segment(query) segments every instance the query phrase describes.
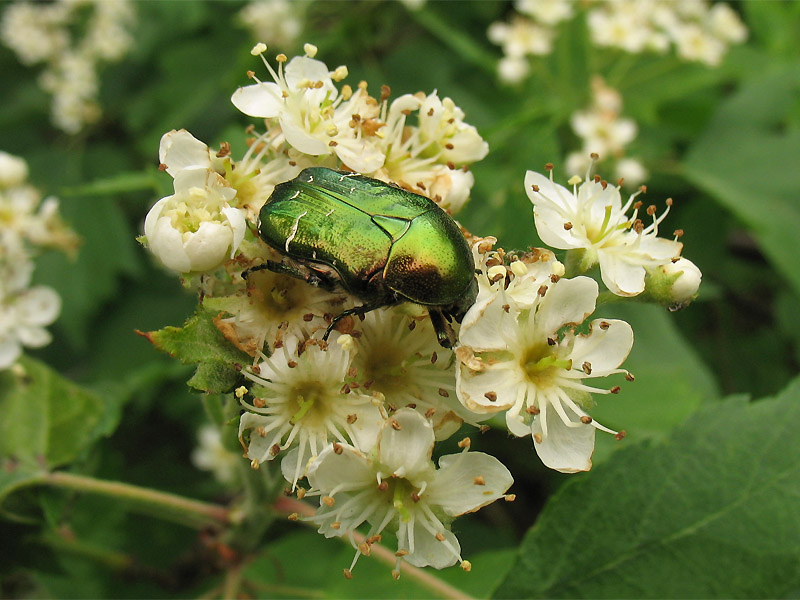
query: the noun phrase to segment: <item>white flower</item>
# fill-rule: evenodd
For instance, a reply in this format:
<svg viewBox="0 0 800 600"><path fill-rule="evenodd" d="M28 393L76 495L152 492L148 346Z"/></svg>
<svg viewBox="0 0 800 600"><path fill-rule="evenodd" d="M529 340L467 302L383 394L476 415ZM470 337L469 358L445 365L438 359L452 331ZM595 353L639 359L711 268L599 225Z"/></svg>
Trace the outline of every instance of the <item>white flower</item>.
<svg viewBox="0 0 800 600"><path fill-rule="evenodd" d="M539 25L528 19L515 14L510 23L498 22L490 24L487 34L489 40L495 44L502 46L504 56L511 58L522 58L528 55L548 55L552 49L553 31Z"/></svg>
<svg viewBox="0 0 800 600"><path fill-rule="evenodd" d="M498 76L501 81L512 84L520 82L526 78L530 71L529 63L525 58L511 57L502 57L498 63Z"/></svg>
<svg viewBox="0 0 800 600"><path fill-rule="evenodd" d="M648 207L647 214L652 216L652 223L646 228L638 217L640 203L633 204L641 191L632 194L623 206L619 188L597 178L587 180L578 187L579 178L573 176L573 192L553 182L551 169L549 178L532 171L526 172L525 189L534 206L534 216L537 232L544 243L557 249L580 249L584 251L579 271L584 271L599 262L603 282L612 293L623 296L636 296L645 288L645 267L655 267L679 256L682 246L679 242L657 237L658 226L668 213L671 202L661 216L656 217L655 207ZM631 207L633 211L630 216L625 215Z"/></svg>
<svg viewBox="0 0 800 600"><path fill-rule="evenodd" d="M474 179L470 172L456 167L480 160L488 154L488 144L483 140L474 127L465 123L463 111L449 98L440 99L436 92L426 96L422 93L404 95L394 100L386 113L385 124L380 130L381 147L386 156L382 167L370 175L381 180L393 182L416 193L427 196L452 213L457 213L468 199ZM407 116L413 112L418 112L418 123L416 127L407 125Z"/></svg>
<svg viewBox="0 0 800 600"><path fill-rule="evenodd" d="M264 349L265 342L272 348L277 347L284 337L302 337L327 328L327 324L323 319L325 314L341 312L344 298L311 285L297 278L264 269L251 272L247 279L246 288L231 296L221 296L204 299L204 305L213 310L223 311L231 316L219 316L213 321L224 336L241 350L252 356L258 356ZM254 266L264 263L265 259L253 259ZM270 260L280 260L278 255L268 255Z"/></svg>
<svg viewBox="0 0 800 600"><path fill-rule="evenodd" d="M55 321L61 309L61 298L54 290L45 286L39 286L18 290L7 289L4 281L0 286L0 369L8 368L19 358L22 346L37 348L47 345L51 340L51 336L45 327Z"/></svg>
<svg viewBox="0 0 800 600"><path fill-rule="evenodd" d="M25 160L2 151L0 151L0 188L8 188L20 186L25 182L28 176L28 167Z"/></svg>
<svg viewBox="0 0 800 600"><path fill-rule="evenodd" d="M229 205L237 192L228 186L221 176L209 169L191 168L177 171L174 182L175 194L159 200L151 209L146 217L144 229L148 247L166 267L181 273L208 271L216 267L228 256L233 257L247 230L243 212Z"/></svg>
<svg viewBox="0 0 800 600"><path fill-rule="evenodd" d="M388 528L395 532L398 539L396 575L403 560L418 567L430 566L441 569L462 561L458 540L448 527L451 519L468 512L472 512L502 497L513 482L510 472L495 458L483 453L463 451L459 454L442 456L437 470L431 460L434 443L434 434L431 426L421 414L407 408L396 412L382 427L375 451L368 455L348 445L335 444L324 450L307 473L312 492L322 496L320 506L312 520L320 526L319 531L327 537L351 536L364 521L370 524L366 544L359 547L350 569L352 569L361 553L369 552L369 546Z"/></svg>
<svg viewBox="0 0 800 600"><path fill-rule="evenodd" d="M544 24L552 26L561 21L569 19L574 15L573 7L574 3L569 0L516 0L515 7L519 12L532 17L537 21Z"/></svg>
<svg viewBox="0 0 800 600"><path fill-rule="evenodd" d="M238 89L232 96L231 101L242 112L250 116L276 120L287 143L302 153L314 156L336 155L351 170L369 174L382 166L385 156L375 147L374 132L369 124L378 115L376 102L369 103L365 88L360 87L354 92L346 85L346 91L340 94L325 63L306 56L293 58L283 70L283 56L279 60L279 68L276 73L262 55L263 60L275 82L261 82ZM264 49L263 45L253 49L261 55Z"/></svg>
<svg viewBox="0 0 800 600"><path fill-rule="evenodd" d="M616 162L615 169L615 174L617 179L623 179L625 184L631 186L638 186L649 177L648 171L640 161L633 158L621 158Z"/></svg>
<svg viewBox="0 0 800 600"><path fill-rule="evenodd" d="M452 353L439 345L429 318L410 319L405 306L372 311L366 315L363 321L355 323L360 334L354 341L355 353L352 363L355 380L364 388L383 395L389 405L395 408L411 406L431 419L437 439L445 439L457 431L464 420L475 422L476 416L465 410L455 396L455 377Z"/></svg>
<svg viewBox="0 0 800 600"><path fill-rule="evenodd" d="M716 66L720 64L727 49L726 45L708 32L697 23L686 23L672 32L673 39L679 56L687 60L702 62L710 66Z"/></svg>
<svg viewBox="0 0 800 600"><path fill-rule="evenodd" d="M215 478L220 482L226 484L232 483L235 479L236 463L242 461L242 457L238 454L229 450L224 446L219 428L211 424L201 427L198 433L198 444L191 453L191 462L199 469L212 472Z"/></svg>
<svg viewBox="0 0 800 600"><path fill-rule="evenodd" d="M546 466L564 472L584 471L590 469L596 429L616 433L592 420L585 411L591 406L591 393L610 393L606 390L585 385L581 379L626 372L618 368L627 356L633 344L633 333L628 323L616 320L593 320L587 334L576 334L574 328L594 311L598 291L596 282L586 276L552 282L531 308L521 308L500 289L490 303L469 309L480 313L476 319L468 313L469 324L462 326L457 354L461 361L457 381L458 398L472 411L489 413L506 411L506 421L510 432L517 436L532 435L537 453Z"/></svg>
<svg viewBox="0 0 800 600"><path fill-rule="evenodd" d="M708 18L708 27L711 33L720 39L727 42L734 43L741 43L746 40L748 32L738 15L729 5L721 2L718 2L713 4L709 11Z"/></svg>
<svg viewBox="0 0 800 600"><path fill-rule="evenodd" d="M346 385L351 355L338 344L322 345L300 344L298 338L289 338L266 359L244 372L248 378L259 385L251 391L256 397L251 404L242 403L247 410L240 418L239 436L254 466L272 459L293 446L297 446L297 452L287 457L291 468L283 468L294 488L298 479L304 476L308 461L318 455L330 442L351 443L358 448L369 450L374 444L383 417L379 401ZM249 430L249 440L244 437Z"/></svg>

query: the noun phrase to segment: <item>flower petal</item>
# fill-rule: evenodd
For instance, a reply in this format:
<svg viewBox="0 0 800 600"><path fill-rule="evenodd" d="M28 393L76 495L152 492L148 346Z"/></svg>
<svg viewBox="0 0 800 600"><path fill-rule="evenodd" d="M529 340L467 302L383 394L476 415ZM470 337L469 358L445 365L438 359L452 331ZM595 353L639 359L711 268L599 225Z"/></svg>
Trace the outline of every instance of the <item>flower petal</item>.
<svg viewBox="0 0 800 600"><path fill-rule="evenodd" d="M591 335L580 335L576 337L571 356L574 364L580 365L586 363L591 364L591 377L604 376L620 366L627 357L633 345L634 339L633 331L630 325L624 321L611 319L597 319L591 322Z"/></svg>
<svg viewBox="0 0 800 600"><path fill-rule="evenodd" d="M410 408L403 408L392 415L385 423L381 432L378 443L378 454L380 463L392 471L385 476L396 475L411 479L416 475L427 472L432 468L431 457L435 440L432 426L422 415Z"/></svg>
<svg viewBox="0 0 800 600"><path fill-rule="evenodd" d="M576 415L567 413L574 423L578 423L578 427L568 427L551 405L544 413L547 420L547 435L544 435L541 426L541 415L534 419L531 426L532 434L541 436L542 442L537 442L534 437L534 446L538 455L545 466L560 472L570 473L590 470L592 465L591 458L594 449L595 437L595 429L592 425L580 423Z"/></svg>
<svg viewBox="0 0 800 600"><path fill-rule="evenodd" d="M458 516L465 513L473 512L503 496L513 482L513 477L507 468L495 457L479 452L467 452L443 456L439 461L439 470L425 492L425 497L429 503L440 506L449 516Z"/></svg>
<svg viewBox="0 0 800 600"><path fill-rule="evenodd" d="M284 106L284 103L279 86L274 83L260 83L252 85L245 86L238 89L232 95L231 100L235 107L245 114L252 117L271 118L277 117Z"/></svg>
<svg viewBox="0 0 800 600"><path fill-rule="evenodd" d="M597 283L591 277L579 276L572 279L561 279L550 287L539 304L536 313L534 326L538 335L546 337L551 335L567 323L582 323L587 316L594 312L598 293Z"/></svg>

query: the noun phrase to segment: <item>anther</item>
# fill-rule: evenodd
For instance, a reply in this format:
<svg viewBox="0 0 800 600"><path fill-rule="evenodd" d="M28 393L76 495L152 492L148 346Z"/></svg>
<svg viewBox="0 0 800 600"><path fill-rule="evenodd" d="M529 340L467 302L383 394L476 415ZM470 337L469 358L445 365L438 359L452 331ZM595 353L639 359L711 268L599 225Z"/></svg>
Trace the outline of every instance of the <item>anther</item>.
<svg viewBox="0 0 800 600"><path fill-rule="evenodd" d="M589 424L594 420L589 416L584 415L580 417L580 421L584 424Z"/></svg>
<svg viewBox="0 0 800 600"><path fill-rule="evenodd" d="M546 163L544 168L548 171L552 171L554 168L554 167L553 163Z"/></svg>
<svg viewBox="0 0 800 600"><path fill-rule="evenodd" d="M539 433L535 433L533 436L534 441L539 444L542 443L542 435Z"/></svg>
<svg viewBox="0 0 800 600"><path fill-rule="evenodd" d="M441 388L438 389L438 394L442 397L447 398L449 397L449 393L445 389Z"/></svg>
<svg viewBox="0 0 800 600"><path fill-rule="evenodd" d="M592 371L591 363L587 361L583 363L581 367L585 374L590 375Z"/></svg>
<svg viewBox="0 0 800 600"><path fill-rule="evenodd" d="M461 440L457 444L459 448L469 448L471 445L471 439L468 437L466 437Z"/></svg>
<svg viewBox="0 0 800 600"><path fill-rule="evenodd" d="M391 427L395 430L398 431L402 430L402 427L399 422L395 419L391 419L390 422Z"/></svg>
<svg viewBox="0 0 800 600"><path fill-rule="evenodd" d="M568 231L572 229L573 228L573 224L570 222L565 222L563 225L564 230Z"/></svg>
<svg viewBox="0 0 800 600"><path fill-rule="evenodd" d="M622 430L616 434L615 435L615 439L619 441L620 440L624 439L626 436L627 435L625 430Z"/></svg>
<svg viewBox="0 0 800 600"><path fill-rule="evenodd" d="M474 485L483 486L487 485L486 484L485 478L481 475L474 477L473 480Z"/></svg>
<svg viewBox="0 0 800 600"><path fill-rule="evenodd" d="M340 455L342 454L344 449L342 445L341 444L337 442L332 444L333 450L335 454Z"/></svg>
<svg viewBox="0 0 800 600"><path fill-rule="evenodd" d="M484 397L491 402L496 402L497 400L497 395L494 391L490 391L486 393L485 392Z"/></svg>
<svg viewBox="0 0 800 600"><path fill-rule="evenodd" d="M614 386L608 391L613 394L617 394L619 393L621 389L620 386Z"/></svg>
<svg viewBox="0 0 800 600"><path fill-rule="evenodd" d="M335 500L333 497L329 496L325 496L321 498L321 502L327 506L329 508L334 506L335 504Z"/></svg>

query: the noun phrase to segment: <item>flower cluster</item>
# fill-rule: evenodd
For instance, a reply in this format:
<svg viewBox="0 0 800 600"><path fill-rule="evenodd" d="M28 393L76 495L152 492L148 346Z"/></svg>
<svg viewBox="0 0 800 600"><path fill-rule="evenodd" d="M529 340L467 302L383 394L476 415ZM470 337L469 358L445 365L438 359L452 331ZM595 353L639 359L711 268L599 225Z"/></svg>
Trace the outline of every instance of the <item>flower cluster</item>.
<svg viewBox="0 0 800 600"><path fill-rule="evenodd" d="M746 39L747 31L737 14L729 5L722 3L710 4L701 0L644 2L639 0L618 1L598 3L590 8L587 15L587 21L592 41L598 46L618 48L630 53L650 51L662 53L667 52L673 45L678 56L687 61L700 62L713 67L720 64L730 44L741 43Z"/></svg>
<svg viewBox="0 0 800 600"><path fill-rule="evenodd" d="M5 369L14 364L21 354L22 346L37 348L48 344L52 338L45 327L53 322L60 312L61 300L56 291L46 286L31 286L34 267L33 258L38 248L53 247L69 252L77 249L78 238L65 226L58 213L58 201L51 196L43 200L41 193L27 182L28 168L24 160L0 151L0 369Z"/></svg>
<svg viewBox="0 0 800 600"><path fill-rule="evenodd" d="M273 80L240 88L232 95L233 104L247 115L263 119L264 131L253 138L250 148L239 161L233 159L227 146L216 152L184 130L165 133L158 153L162 166L174 179L174 194L160 200L150 211L145 222L145 242L166 267L184 274L210 272L240 252L248 258L268 258L257 254L263 251L245 235L248 222L255 224L260 209L277 184L293 178L304 168L313 165L350 170L398 185L430 198L453 214L467 202L474 179L466 166L484 157L489 149L474 127L464 122L464 113L448 98L440 98L436 92L403 95L389 103L389 88L382 87L380 99L369 95L365 81L354 90L349 85L335 86L348 75L344 65L331 72L324 63L313 58L317 49L307 43L306 54L289 60L283 55L277 56L278 70L263 60ZM252 54L262 56L267 47L259 43Z"/></svg>
<svg viewBox="0 0 800 600"><path fill-rule="evenodd" d="M592 89L592 104L588 109L579 111L573 114L571 120L572 129L582 142L582 149L569 154L567 158L567 169L570 174L584 174L589 166L592 154L604 157L610 156L614 159L616 178L623 179L628 185L638 185L648 177L644 167L638 160L625 156L625 147L637 136L637 126L634 120L620 116L622 108L622 98L619 92L607 86L601 76L594 76L591 83Z"/></svg>
<svg viewBox="0 0 800 600"><path fill-rule="evenodd" d="M469 437L458 442L462 452L433 460L435 444L456 435L463 426L484 429L502 412L508 433L528 440L546 466L565 473L590 469L596 430L623 437L590 417L594 396L619 392L591 381L604 377L634 379L621 365L632 348L633 332L626 322L593 316L601 288L584 274L599 261L605 286L616 295L632 296L656 286L664 296L680 287L684 303L694 294L688 268L677 272L681 243L656 237L663 214L646 228L638 218L638 192L622 207L619 189L593 177L572 192L531 171L525 179L540 237L554 248L568 250L566 266L547 248L518 253L495 248L496 238L465 235L464 255L475 300L448 326L438 307L388 301L389 306L362 306L335 286L338 264L287 259L305 211L288 215L294 224L276 249L256 235L259 213L276 187L312 165L339 169L337 185L348 186L353 171L427 197L452 214L467 200L473 177L465 167L485 155L488 147L452 100L430 93L406 94L390 102L387 87L374 99L363 82L354 89L337 85L347 74L346 66L330 71L308 44L305 55L291 59L279 54L277 70L263 60L272 78L236 90L231 102L244 113L263 120L263 133L252 128L249 150L237 161L226 143L216 152L184 130L165 133L158 151L162 169L174 178L174 194L157 201L146 218L143 240L163 264L197 285L205 308L226 340L254 359L248 366L237 365L245 382L233 394L242 410L237 427L244 454L255 470L277 465L297 498L319 497L317 514L307 517L327 537L346 537L357 550L352 565L389 531L397 538L397 576L401 563L442 568L458 563L470 570L450 525L454 518L501 498L510 499L511 474L494 456L469 450ZM364 218L396 242L407 230L389 211ZM339 193L323 186L321 214L335 222L326 202ZM458 330L458 343L451 350L440 335L444 326ZM296 180L294 199L315 182L308 172ZM357 527L368 526L367 540L359 542ZM355 252L367 251L348 239L340 240ZM373 182L380 193L393 188Z"/></svg>
<svg viewBox="0 0 800 600"><path fill-rule="evenodd" d="M637 199L647 188L642 187L623 204L619 185L614 186L597 176L591 177L591 169L597 156L594 154L584 182L578 175L569 180L572 191L554 182L552 165L548 165L550 177L528 170L525 179L526 192L534 207L534 220L540 239L551 247L569 251L568 258L576 273L582 273L599 264L602 280L610 292L618 296L631 297L646 293L651 298L671 307L680 307L690 302L695 296L700 283L700 273L696 266L680 256L683 246L677 239L684 232L676 229L673 240L658 237L660 223L665 219L673 202L667 198L665 211L658 217L656 205L650 205L643 210L652 221L647 226L639 216L643 203Z"/></svg>
<svg viewBox="0 0 800 600"><path fill-rule="evenodd" d="M20 2L9 5L4 12L0 24L0 41L17 54L19 61L26 65L44 64L39 81L42 88L53 96L51 112L53 123L67 133L74 134L100 117L100 108L96 100L99 86L97 71L101 63L119 61L133 44L131 30L135 17L132 3L127 0L59 0L51 3Z"/></svg>
<svg viewBox="0 0 800 600"><path fill-rule="evenodd" d="M673 45L678 56L685 60L699 62L712 66L719 65L730 45L740 43L746 39L747 31L737 14L728 4L720 3L710 4L704 0L599 0L583 4L560 0L518 0L515 4L516 12L508 22L491 23L487 33L489 40L503 48L503 55L498 64L498 74L501 80L512 83L525 79L529 73L528 57L550 54L557 32L555 26L584 10L591 40L597 47L612 47L631 53L651 52L666 53Z"/></svg>
<svg viewBox="0 0 800 600"><path fill-rule="evenodd" d="M498 63L498 74L501 80L511 84L525 79L529 73L528 57L547 55L552 51L552 45L556 35L555 26L561 21L572 18L574 14L574 3L567 0L516 0L515 5L517 13L512 16L510 22L495 22L489 26L487 34L490 41L502 47L504 56Z"/></svg>

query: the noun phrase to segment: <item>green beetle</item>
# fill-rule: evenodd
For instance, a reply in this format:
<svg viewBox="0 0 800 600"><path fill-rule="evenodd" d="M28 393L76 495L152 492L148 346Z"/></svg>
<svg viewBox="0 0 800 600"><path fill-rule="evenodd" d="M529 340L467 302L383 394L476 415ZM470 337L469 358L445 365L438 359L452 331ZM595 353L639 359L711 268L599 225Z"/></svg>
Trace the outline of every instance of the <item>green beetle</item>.
<svg viewBox="0 0 800 600"><path fill-rule="evenodd" d="M342 288L362 301L363 305L345 311L335 317L324 335L325 340L338 321L346 316L364 314L375 309L408 301L427 307L440 344L450 348L455 342L455 334L449 324L452 318L460 322L468 308L474 303L477 293L474 262L470 248L456 223L433 201L390 184L353 173L333 170L321 166L304 169L294 180L279 184L260 212L259 236L269 245L288 258L282 262L269 261L250 270L267 269L296 277L327 290Z"/></svg>

